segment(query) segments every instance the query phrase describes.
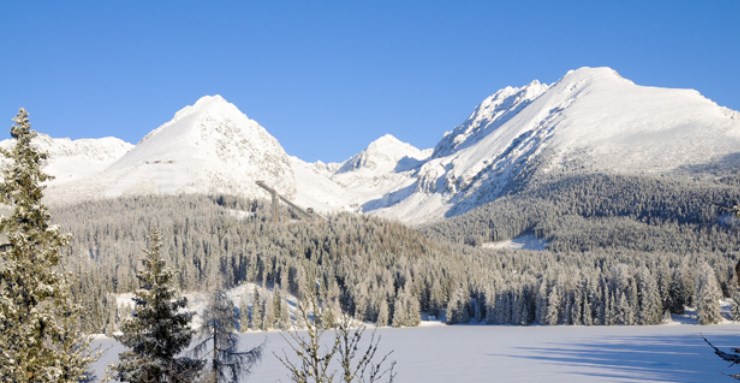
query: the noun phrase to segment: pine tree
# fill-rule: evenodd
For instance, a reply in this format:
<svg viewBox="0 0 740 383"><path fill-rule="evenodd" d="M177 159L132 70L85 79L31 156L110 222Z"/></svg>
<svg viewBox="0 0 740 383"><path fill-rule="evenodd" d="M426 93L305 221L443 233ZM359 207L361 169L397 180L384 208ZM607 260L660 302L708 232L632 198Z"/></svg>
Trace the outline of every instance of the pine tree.
<svg viewBox="0 0 740 383"><path fill-rule="evenodd" d="M735 288L734 291L732 295L733 303L731 307L731 316L733 321L740 322L740 289Z"/></svg>
<svg viewBox="0 0 740 383"><path fill-rule="evenodd" d="M446 320L447 324L466 323L469 321L469 317L467 308L465 304L465 299L462 287L460 287L454 290L447 304L446 313Z"/></svg>
<svg viewBox="0 0 740 383"><path fill-rule="evenodd" d="M548 296L547 301L547 308L545 316L545 324L550 325L557 325L559 322L559 317L561 297L559 290L557 286L553 286Z"/></svg>
<svg viewBox="0 0 740 383"><path fill-rule="evenodd" d="M666 304L671 313L678 314L683 314L685 310L686 299L685 298L685 292L683 289L683 277L681 273L681 269L676 269L673 273L669 287L669 295L667 304Z"/></svg>
<svg viewBox="0 0 740 383"><path fill-rule="evenodd" d="M414 327L419 325L421 323L421 319L420 304L415 295L409 294L408 296L408 300L406 326Z"/></svg>
<svg viewBox="0 0 740 383"><path fill-rule="evenodd" d="M376 326L380 327L384 327L388 325L389 309L388 304L386 299L381 299L381 300L378 306L378 311L376 321Z"/></svg>
<svg viewBox="0 0 740 383"><path fill-rule="evenodd" d="M190 344L193 333L189 326L193 313L180 311L188 304L185 298L180 298L171 286L173 275L172 271L165 268L165 263L160 254L162 245L159 232L154 230L150 233L149 244L143 262L144 268L137 275L140 287L133 299L135 306L133 317L124 322L121 327L123 334L116 339L131 350L119 354L119 363L112 366L116 379L123 382L140 383L156 382L183 383L192 382L198 375L203 367L203 361L184 357L176 356Z"/></svg>
<svg viewBox="0 0 740 383"><path fill-rule="evenodd" d="M251 329L255 330L259 330L263 328L262 307L262 301L257 287L255 286L253 293L252 299L251 314Z"/></svg>
<svg viewBox="0 0 740 383"><path fill-rule="evenodd" d="M639 286L638 290L639 302L638 316L637 323L643 325L653 325L661 323L663 310L663 307L658 288L657 283L652 275L646 270L644 269L640 271L639 278Z"/></svg>
<svg viewBox="0 0 740 383"><path fill-rule="evenodd" d="M11 162L3 172L3 180L0 184L0 203L10 206L13 210L12 216L0 218L0 232L7 242L0 247L0 376L4 382L77 382L88 378L87 366L93 359L89 351L89 341L82 335L79 323L80 307L73 303L70 297L65 275L60 269L61 249L68 244L68 237L60 232L59 227L50 225L51 217L45 205L41 203L43 195L43 182L51 178L40 170L48 155L38 150L31 143L36 134L31 128L26 111L20 108L10 132L15 144L12 149L0 151Z"/></svg>
<svg viewBox="0 0 740 383"><path fill-rule="evenodd" d="M616 318L616 324L623 325L634 325L635 323L633 306L629 302L624 292L621 292L619 298L616 308L617 317Z"/></svg>
<svg viewBox="0 0 740 383"><path fill-rule="evenodd" d="M199 357L210 356L210 362L206 367L208 371L205 381L216 383L223 382L238 383L240 378L248 376L256 362L261 359L263 344L248 351L238 351L239 338L236 334L236 319L234 315L234 305L223 290L217 290L211 297L203 318L204 324L200 331L200 342L194 349L194 353Z"/></svg>
<svg viewBox="0 0 740 383"><path fill-rule="evenodd" d="M249 328L249 305L245 295L243 296L240 302L239 309L239 328L240 332L247 332Z"/></svg>
<svg viewBox="0 0 740 383"><path fill-rule="evenodd" d="M267 298L263 301L263 311L262 330L267 330L272 329L276 327L275 325L276 319L275 320L274 300Z"/></svg>
<svg viewBox="0 0 740 383"><path fill-rule="evenodd" d="M292 325L292 321L288 305L286 299L281 299L280 304L280 313L279 324L281 330L287 330L291 329Z"/></svg>
<svg viewBox="0 0 740 383"><path fill-rule="evenodd" d="M722 320L720 312L719 301L721 297L721 292L718 285L714 271L707 263L704 263L697 277L696 286L696 296L694 300L696 307L697 316L700 324L704 325L718 323Z"/></svg>
<svg viewBox="0 0 740 383"><path fill-rule="evenodd" d="M407 310L406 303L402 296L398 295L396 298L393 305L393 309L392 326L395 327L401 327L405 326L405 321L407 317Z"/></svg>

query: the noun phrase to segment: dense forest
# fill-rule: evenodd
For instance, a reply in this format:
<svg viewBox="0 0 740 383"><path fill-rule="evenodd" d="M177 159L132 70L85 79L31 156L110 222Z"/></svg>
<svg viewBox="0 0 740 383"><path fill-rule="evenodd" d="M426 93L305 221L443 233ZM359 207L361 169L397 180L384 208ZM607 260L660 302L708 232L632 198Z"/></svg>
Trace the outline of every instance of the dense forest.
<svg viewBox="0 0 740 383"><path fill-rule="evenodd" d="M602 249L619 249L651 252L660 251L682 254L710 251L731 252L738 250L738 229L725 208L734 205L740 198L740 190L737 186L738 174L693 180L687 177L587 174L551 177L531 185L527 190L503 197L470 212L423 228L424 232L431 237L471 245L513 238L526 232L547 240L549 250L557 252L581 252Z"/></svg>
<svg viewBox="0 0 740 383"><path fill-rule="evenodd" d="M111 331L121 316L112 294L135 290L135 274L150 227L161 229L166 263L178 271L178 283L184 291L204 291L251 282L302 298L317 285L323 300L337 318L342 311L378 325L416 326L424 314L446 319L447 323L479 322L497 324L655 324L661 321L666 312L682 312L684 305L693 306L733 294L737 226L729 219L723 220L715 204L726 205L739 199L737 190L727 184L606 176L584 176L538 187L500 200L464 215L420 230L376 218L346 213L308 222L284 209L281 223L274 224L264 202L228 196L148 196L95 201L53 209L54 220L73 235L67 269L78 276L74 293L88 311L86 329L93 332ZM487 241L511 238L529 231L549 241L547 251L487 250L476 245ZM708 324L719 319L712 307L699 313Z"/></svg>

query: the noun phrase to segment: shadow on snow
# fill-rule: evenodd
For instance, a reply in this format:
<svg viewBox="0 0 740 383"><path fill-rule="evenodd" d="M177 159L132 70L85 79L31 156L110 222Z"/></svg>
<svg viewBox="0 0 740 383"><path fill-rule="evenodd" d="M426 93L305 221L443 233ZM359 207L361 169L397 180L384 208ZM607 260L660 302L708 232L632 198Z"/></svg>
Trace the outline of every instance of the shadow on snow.
<svg viewBox="0 0 740 383"><path fill-rule="evenodd" d="M681 383L730 382L734 380L722 374L739 373L740 368L733 368L715 356L712 349L705 344L699 333L691 335L665 336L613 336L598 340L573 343L551 343L551 346L537 347L516 347L524 353L503 355L507 357L529 359L541 362L573 367L572 374L613 379L619 382L648 382L663 381ZM730 335L706 335L709 340L722 349L740 346L740 335Z"/></svg>

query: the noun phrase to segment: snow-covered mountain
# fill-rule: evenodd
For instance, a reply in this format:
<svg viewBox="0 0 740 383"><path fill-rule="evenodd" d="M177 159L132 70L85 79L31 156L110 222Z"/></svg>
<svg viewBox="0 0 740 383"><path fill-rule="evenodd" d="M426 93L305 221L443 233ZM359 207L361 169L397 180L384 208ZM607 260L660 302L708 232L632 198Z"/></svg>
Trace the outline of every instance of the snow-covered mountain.
<svg viewBox="0 0 740 383"><path fill-rule="evenodd" d="M509 86L502 89L489 96L479 105L475 109L466 121L444 136L434 150L433 157L442 157L450 155L459 150L472 145L481 140L492 131L505 123L548 89L547 85L535 80L526 86L518 88Z"/></svg>
<svg viewBox="0 0 740 383"><path fill-rule="evenodd" d="M338 174L354 172L363 174L367 176L379 176L391 173L404 171L416 165L420 161L426 159L429 155L428 151L422 151L407 143L401 141L389 134L386 134L369 144L367 148L345 161L337 171Z"/></svg>
<svg viewBox="0 0 740 383"><path fill-rule="evenodd" d="M507 87L486 98L463 123L444 136L434 149L420 150L387 134L341 164L309 163L288 155L270 133L219 96L207 96L176 113L173 119L150 133L133 148L122 142L109 140L110 149L64 149L73 144L46 138L52 155L49 170L63 180L50 189L50 194L63 201L137 194L160 193L231 193L254 197L268 196L254 184L261 179L300 205L323 211L349 210L380 215L416 224L454 215L488 202L525 184L536 175L576 172L612 172L626 174L657 174L686 171L710 163L736 161L740 152L740 113L716 105L694 90L638 86L609 68L583 68L568 72L563 78L549 85L534 81L524 87ZM92 167L73 166L78 151L97 156ZM56 164L69 163L69 171ZM91 170L73 174L79 168Z"/></svg>
<svg viewBox="0 0 740 383"><path fill-rule="evenodd" d="M625 174L656 174L674 172L695 165L730 160L729 154L740 152L740 122L735 113L717 105L694 90L638 86L609 68L582 68L569 72L553 85L545 86L535 83L523 88L505 89L484 101L467 121L444 138L435 150L435 155L420 167L413 190L406 191L404 199L395 205L379 208L375 213L410 221L424 221L453 215L491 201L535 173L544 174L552 172L611 172ZM512 102L495 104L494 100L510 94L518 94Z"/></svg>
<svg viewBox="0 0 740 383"><path fill-rule="evenodd" d="M415 183L415 173L418 168L431 154L431 150L421 150L390 135L386 134L369 144L367 148L343 162L337 171L330 178L346 190L347 201L352 209L363 211L368 211L397 202L398 195L395 191L404 189Z"/></svg>
<svg viewBox="0 0 740 383"><path fill-rule="evenodd" d="M101 171L109 166L134 147L133 145L113 137L108 137L97 139L80 139L74 140L67 138L53 138L44 134L39 134L34 141L38 148L45 151L49 154L49 158L44 168L46 172L56 177L50 181L48 185L59 185L86 178ZM13 140L7 139L0 142L0 148L8 149L13 145Z"/></svg>
<svg viewBox="0 0 740 383"><path fill-rule="evenodd" d="M233 105L219 96L207 96L177 112L171 120L148 134L132 149L97 175L54 191L69 199L75 196L95 197L99 196L110 197L137 194L228 193L263 197L267 195L254 183L259 179L279 189L284 194L290 197L295 196L295 179L289 158L276 139L255 121L250 119Z"/></svg>

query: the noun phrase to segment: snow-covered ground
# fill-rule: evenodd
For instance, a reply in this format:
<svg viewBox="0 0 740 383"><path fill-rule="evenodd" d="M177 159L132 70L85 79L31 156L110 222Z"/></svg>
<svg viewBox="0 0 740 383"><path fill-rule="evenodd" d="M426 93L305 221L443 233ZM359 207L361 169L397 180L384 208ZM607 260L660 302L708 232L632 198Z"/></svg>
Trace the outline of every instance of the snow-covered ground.
<svg viewBox="0 0 740 383"><path fill-rule="evenodd" d="M728 382L734 381L722 374L740 372L740 368L733 369L714 355L701 338L701 333L720 347L740 346L740 324L725 324L714 326L680 325L630 327L626 326L594 327L535 326L529 327L503 326L437 326L397 329L388 328L377 330L382 337L380 349L384 352L393 350L392 359L397 360L397 382L449 383L454 382L556 382L580 383L615 382L666 382L689 383ZM254 346L266 340L264 358L247 382L263 383L290 382L286 371L273 354L290 350L278 332L258 332L242 335L242 344ZM95 366L98 376L103 376L104 365L113 361L122 347L108 338L98 338L95 343L105 348L105 353Z"/></svg>
<svg viewBox="0 0 740 383"><path fill-rule="evenodd" d="M546 240L537 238L532 234L525 234L509 240L482 243L482 248L501 249L524 250L540 251L544 250L547 244Z"/></svg>

